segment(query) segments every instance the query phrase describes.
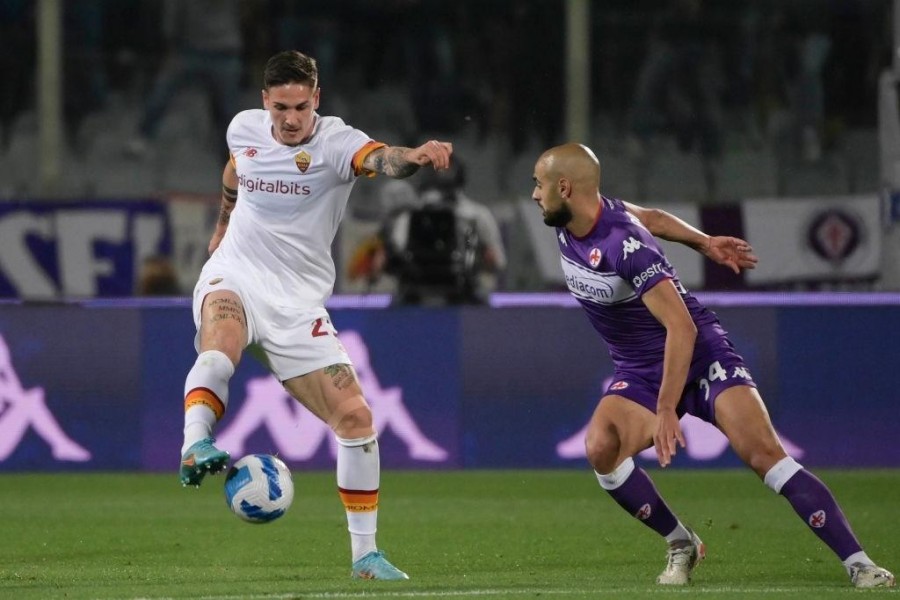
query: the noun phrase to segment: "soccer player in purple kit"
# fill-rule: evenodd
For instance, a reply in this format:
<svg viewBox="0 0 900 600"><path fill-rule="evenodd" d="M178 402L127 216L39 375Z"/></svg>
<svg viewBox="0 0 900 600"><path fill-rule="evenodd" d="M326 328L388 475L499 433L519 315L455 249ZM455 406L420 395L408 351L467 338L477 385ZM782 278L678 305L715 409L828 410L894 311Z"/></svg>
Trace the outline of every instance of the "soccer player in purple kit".
<svg viewBox="0 0 900 600"><path fill-rule="evenodd" d="M600 484L620 506L668 541L668 564L656 581L667 586L689 584L692 570L705 555L705 546L696 533L681 523L657 491L647 473L633 462L634 455L654 445L660 466L669 466L679 446L686 447L678 419L686 412L716 425L728 438L735 452L771 489L785 497L804 522L839 557L856 588L894 587L895 577L868 558L827 486L785 453L747 366L736 352L714 313L708 310L685 289L654 237L683 243L737 272L757 263L751 247L744 240L723 236L709 236L662 210L645 208L600 195L600 163L590 148L572 143L548 149L535 163L533 199L541 206L545 224L556 228L562 266L570 292L583 307L591 324L606 342L616 370L590 421L585 442L587 456Z"/></svg>

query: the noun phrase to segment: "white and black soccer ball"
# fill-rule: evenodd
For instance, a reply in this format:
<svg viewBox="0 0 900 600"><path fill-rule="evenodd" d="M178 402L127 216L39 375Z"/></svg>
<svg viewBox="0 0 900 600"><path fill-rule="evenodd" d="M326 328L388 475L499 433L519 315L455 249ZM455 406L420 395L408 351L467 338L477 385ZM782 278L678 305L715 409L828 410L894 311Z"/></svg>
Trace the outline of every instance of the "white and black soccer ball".
<svg viewBox="0 0 900 600"><path fill-rule="evenodd" d="M293 502L294 488L291 473L285 463L276 457L265 454L251 454L243 457L232 466L226 477L224 487L226 501L232 512L240 518L251 523L267 523L282 517Z"/></svg>

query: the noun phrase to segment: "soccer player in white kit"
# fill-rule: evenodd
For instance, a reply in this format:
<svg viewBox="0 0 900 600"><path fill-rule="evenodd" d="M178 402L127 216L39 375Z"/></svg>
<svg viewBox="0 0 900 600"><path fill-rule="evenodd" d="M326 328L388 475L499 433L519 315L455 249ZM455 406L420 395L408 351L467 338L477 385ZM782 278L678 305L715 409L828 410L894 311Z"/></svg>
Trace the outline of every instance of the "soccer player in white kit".
<svg viewBox="0 0 900 600"><path fill-rule="evenodd" d="M211 257L203 268L194 291L193 302L198 358L186 377L184 441L180 472L182 485L199 486L205 474L222 471L231 457L214 446L213 429L228 405L228 383L245 347L254 342L262 351L272 372L295 399L332 428L338 441L337 486L346 511L352 551L352 577L366 579L403 580L409 577L387 561L375 542L380 474L379 449L371 413L346 352L339 342L324 305L333 290L336 272L330 250L353 186L359 176L408 177L427 164L439 170L448 168L453 145L433 139L416 148L394 147L375 141L336 117L318 115L320 92L316 60L297 51L276 53L266 64L262 94L264 109L245 110L234 117L226 134L231 157L224 169L221 213L209 246Z"/></svg>

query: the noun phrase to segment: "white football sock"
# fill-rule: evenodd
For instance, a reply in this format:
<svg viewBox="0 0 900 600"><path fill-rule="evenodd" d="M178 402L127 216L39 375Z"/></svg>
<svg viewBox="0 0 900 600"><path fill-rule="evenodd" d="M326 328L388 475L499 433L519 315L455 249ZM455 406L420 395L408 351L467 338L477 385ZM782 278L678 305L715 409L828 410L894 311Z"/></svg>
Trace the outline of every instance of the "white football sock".
<svg viewBox="0 0 900 600"><path fill-rule="evenodd" d="M234 366L229 358L222 352L213 350L200 353L185 380L184 393L185 397L184 442L181 450L182 454L194 443L206 437L211 436L215 425L224 413L228 403L228 383L234 372Z"/></svg>
<svg viewBox="0 0 900 600"><path fill-rule="evenodd" d="M342 500L345 506L351 541L352 560L356 561L364 555L377 549L375 537L377 526L377 503L380 480L380 464L379 451L376 435L364 438L350 439L336 438L338 442L337 463L337 483Z"/></svg>
<svg viewBox="0 0 900 600"><path fill-rule="evenodd" d="M847 557L842 563L848 570L850 566L856 563L861 563L867 565L875 566L875 564L868 556L865 551L859 551Z"/></svg>

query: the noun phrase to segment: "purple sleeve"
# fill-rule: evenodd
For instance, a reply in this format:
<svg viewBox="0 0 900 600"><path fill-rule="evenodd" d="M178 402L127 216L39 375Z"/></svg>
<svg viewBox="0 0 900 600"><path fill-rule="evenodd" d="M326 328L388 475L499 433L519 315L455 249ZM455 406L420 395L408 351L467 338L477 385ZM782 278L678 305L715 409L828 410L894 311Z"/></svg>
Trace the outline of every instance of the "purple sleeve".
<svg viewBox="0 0 900 600"><path fill-rule="evenodd" d="M618 239L615 245L617 252L613 262L616 273L631 284L637 295L641 296L661 281L672 278L671 268L661 249L651 234L642 228L636 226L618 231Z"/></svg>

